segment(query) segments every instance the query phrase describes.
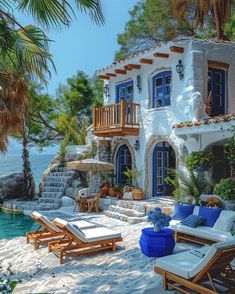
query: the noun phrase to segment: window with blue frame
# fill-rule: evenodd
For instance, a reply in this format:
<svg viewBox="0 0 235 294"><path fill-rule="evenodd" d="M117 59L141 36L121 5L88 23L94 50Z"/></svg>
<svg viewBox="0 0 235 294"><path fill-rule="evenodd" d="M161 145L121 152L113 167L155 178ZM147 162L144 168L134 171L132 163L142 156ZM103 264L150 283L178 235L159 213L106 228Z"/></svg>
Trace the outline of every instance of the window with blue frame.
<svg viewBox="0 0 235 294"><path fill-rule="evenodd" d="M127 180L128 180L125 174L124 174L127 169L132 169L132 159L130 151L126 144L123 145L119 147L116 157L116 183L119 184L127 184Z"/></svg>
<svg viewBox="0 0 235 294"><path fill-rule="evenodd" d="M152 106L153 108L157 108L161 107L170 106L171 102L170 100L171 90L171 71L165 71L160 73L159 73L153 77L153 99Z"/></svg>
<svg viewBox="0 0 235 294"><path fill-rule="evenodd" d="M116 87L116 103L119 103L122 99L128 102L133 102L133 95L134 91L133 80L123 83L119 84Z"/></svg>

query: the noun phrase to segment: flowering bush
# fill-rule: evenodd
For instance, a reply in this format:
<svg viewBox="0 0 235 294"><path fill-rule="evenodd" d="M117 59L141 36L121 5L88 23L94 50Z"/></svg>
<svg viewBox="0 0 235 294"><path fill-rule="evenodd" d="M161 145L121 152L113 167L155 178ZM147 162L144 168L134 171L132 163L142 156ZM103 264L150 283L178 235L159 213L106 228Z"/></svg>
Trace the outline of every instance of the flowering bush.
<svg viewBox="0 0 235 294"><path fill-rule="evenodd" d="M168 227L170 222L172 218L164 213L163 214L160 208L156 208L153 210L148 212L148 216L147 221L152 223L154 226L154 231L156 232L160 232L162 228L167 227Z"/></svg>
<svg viewBox="0 0 235 294"><path fill-rule="evenodd" d="M186 165L189 170L192 171L196 170L198 168L208 168L212 166L214 162L215 159L213 153L209 152L204 152L200 151L202 152L193 152L188 155L185 160Z"/></svg>

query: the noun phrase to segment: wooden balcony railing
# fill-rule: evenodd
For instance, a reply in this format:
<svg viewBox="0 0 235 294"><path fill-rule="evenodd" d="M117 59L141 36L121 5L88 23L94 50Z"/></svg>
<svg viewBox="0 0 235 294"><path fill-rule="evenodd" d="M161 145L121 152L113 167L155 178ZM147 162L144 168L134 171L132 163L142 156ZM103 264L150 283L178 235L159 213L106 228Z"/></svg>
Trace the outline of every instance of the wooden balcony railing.
<svg viewBox="0 0 235 294"><path fill-rule="evenodd" d="M108 105L100 107L95 107L93 110L93 132L96 136L105 137L122 136L129 135L136 136L139 134L140 118L140 105L136 103L131 103L121 100L120 103Z"/></svg>

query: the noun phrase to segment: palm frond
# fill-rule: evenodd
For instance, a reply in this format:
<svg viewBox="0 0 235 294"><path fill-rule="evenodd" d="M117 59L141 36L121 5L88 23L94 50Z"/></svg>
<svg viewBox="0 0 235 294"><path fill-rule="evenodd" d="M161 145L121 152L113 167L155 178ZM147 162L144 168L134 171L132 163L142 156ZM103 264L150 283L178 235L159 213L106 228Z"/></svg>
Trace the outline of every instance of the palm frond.
<svg viewBox="0 0 235 294"><path fill-rule="evenodd" d="M176 18L180 19L184 19L185 17L186 12L188 8L188 0L172 0L173 8L173 14L175 17Z"/></svg>
<svg viewBox="0 0 235 294"><path fill-rule="evenodd" d="M25 11L29 13L41 24L49 28L49 27L53 26L54 27L69 26L70 23L75 14L73 7L68 0L39 0L41 1L35 0L14 0L19 5L18 7L21 11ZM78 9L82 12L88 13L92 19L98 24L104 24L104 18L101 7L100 0L74 0L76 5Z"/></svg>

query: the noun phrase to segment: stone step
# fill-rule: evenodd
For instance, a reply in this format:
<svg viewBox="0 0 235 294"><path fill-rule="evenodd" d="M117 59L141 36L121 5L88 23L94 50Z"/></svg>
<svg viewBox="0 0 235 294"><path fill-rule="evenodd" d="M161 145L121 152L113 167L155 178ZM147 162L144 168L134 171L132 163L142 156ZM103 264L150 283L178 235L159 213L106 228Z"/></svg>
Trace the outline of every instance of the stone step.
<svg viewBox="0 0 235 294"><path fill-rule="evenodd" d="M42 203L40 204L39 204L33 209L39 211L41 210L43 211L52 210L56 210L56 209L60 208L61 203Z"/></svg>
<svg viewBox="0 0 235 294"><path fill-rule="evenodd" d="M44 186L44 192L63 192L64 188L65 187L58 187Z"/></svg>
<svg viewBox="0 0 235 294"><path fill-rule="evenodd" d="M120 200L116 200L112 199L111 204L118 207L126 209L132 209L145 214L146 212L146 204L142 202L132 201Z"/></svg>
<svg viewBox="0 0 235 294"><path fill-rule="evenodd" d="M61 192L42 192L41 198L59 198L63 196L63 193Z"/></svg>
<svg viewBox="0 0 235 294"><path fill-rule="evenodd" d="M142 222L146 222L147 220L147 216L141 217L129 217L125 215L112 211L107 210L107 211L104 212L105 215L112 218L119 219L119 220L127 222L131 224L136 224Z"/></svg>
<svg viewBox="0 0 235 294"><path fill-rule="evenodd" d="M44 198L39 198L39 202L40 204L45 203L49 203L60 204L61 203L61 199L59 198L48 198L42 197Z"/></svg>
<svg viewBox="0 0 235 294"><path fill-rule="evenodd" d="M66 176L70 177L74 175L76 173L73 171L67 171L63 172L50 172L48 175L49 177L54 176Z"/></svg>
<svg viewBox="0 0 235 294"><path fill-rule="evenodd" d="M69 168L65 167L55 167L55 168L50 171L53 172L64 172L71 171Z"/></svg>
<svg viewBox="0 0 235 294"><path fill-rule="evenodd" d="M110 205L108 209L110 211L119 213L123 215L126 215L128 217L141 217L145 216L145 213L137 211L137 210L125 208L113 205Z"/></svg>
<svg viewBox="0 0 235 294"><path fill-rule="evenodd" d="M70 176L48 176L46 179L46 183L51 182L66 182L69 178L70 180Z"/></svg>
<svg viewBox="0 0 235 294"><path fill-rule="evenodd" d="M54 187L60 187L60 188L65 186L64 182L45 182L44 188L45 187L49 187L47 188Z"/></svg>

